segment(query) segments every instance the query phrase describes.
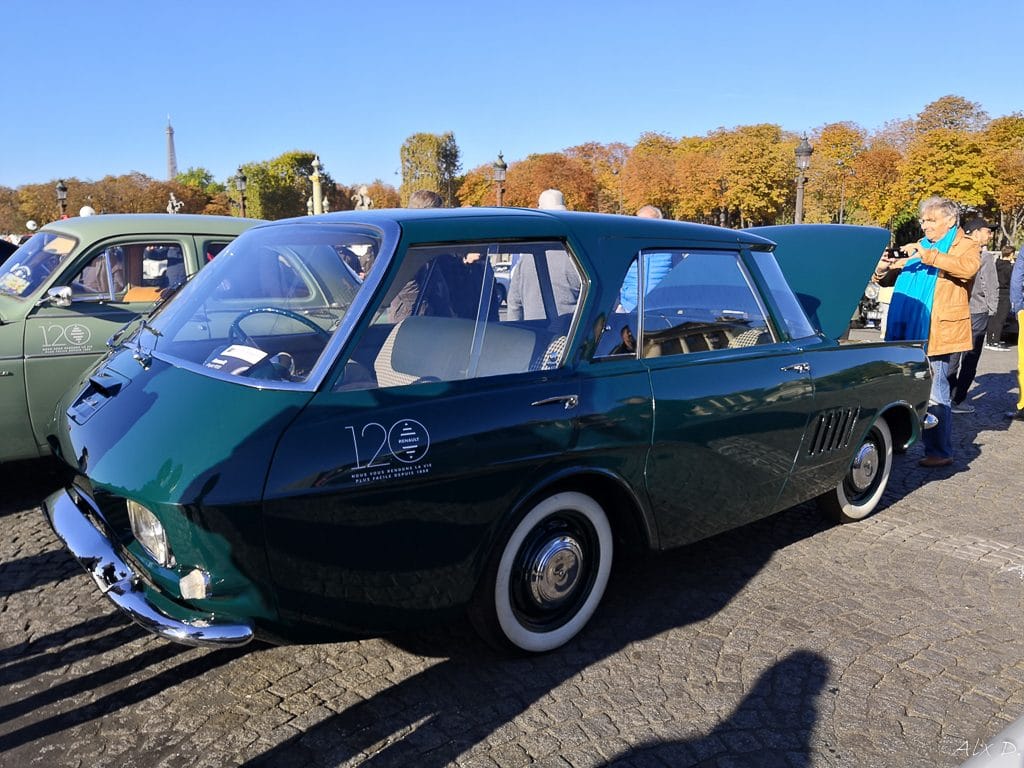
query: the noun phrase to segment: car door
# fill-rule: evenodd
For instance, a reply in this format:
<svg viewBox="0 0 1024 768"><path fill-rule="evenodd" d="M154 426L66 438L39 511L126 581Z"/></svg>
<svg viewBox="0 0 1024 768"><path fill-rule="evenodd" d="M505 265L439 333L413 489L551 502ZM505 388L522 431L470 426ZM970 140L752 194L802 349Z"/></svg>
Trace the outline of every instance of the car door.
<svg viewBox="0 0 1024 768"><path fill-rule="evenodd" d="M160 236L111 239L86 251L70 265L52 287L70 289L70 305L64 307L52 302L40 304L27 316L24 329L25 373L29 412L37 442L42 444L54 407L63 394L106 350L106 340L122 326L152 309L164 288L173 287L172 282L183 280L188 272L194 271L195 257L192 236Z"/></svg>
<svg viewBox="0 0 1024 768"><path fill-rule="evenodd" d="M654 402L653 440L647 463L647 486L664 547L695 541L753 520L771 512L791 473L813 407L814 393L807 357L773 324L739 251L667 249L672 266L655 287L646 289L640 303L639 355L649 372Z"/></svg>
<svg viewBox="0 0 1024 768"><path fill-rule="evenodd" d="M551 290L534 319L514 321L499 317L488 259L487 245L425 248L410 254L343 355L345 363L332 385L318 394L282 437L268 479L264 503L269 562L283 617L342 625L358 613L363 623L388 625L386 606L431 609L466 602L488 537L527 491L569 464L578 433L579 374L566 364L573 316L545 315L545 306L557 311ZM536 253L565 250L556 243L537 246ZM476 285L476 301L467 301L465 285ZM539 270L554 280L555 268ZM472 305L475 318L463 314ZM565 265L554 255L550 264Z"/></svg>

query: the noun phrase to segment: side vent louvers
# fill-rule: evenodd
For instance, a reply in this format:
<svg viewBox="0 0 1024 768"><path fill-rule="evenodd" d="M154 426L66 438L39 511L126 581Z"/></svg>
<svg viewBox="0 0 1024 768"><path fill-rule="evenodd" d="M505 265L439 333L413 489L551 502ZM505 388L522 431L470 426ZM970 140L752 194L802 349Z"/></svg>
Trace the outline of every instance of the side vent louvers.
<svg viewBox="0 0 1024 768"><path fill-rule="evenodd" d="M860 408L855 409L836 409L823 412L817 418L812 431L812 436L808 448L808 456L815 456L825 453L829 453L846 447L850 442L854 426L859 416Z"/></svg>

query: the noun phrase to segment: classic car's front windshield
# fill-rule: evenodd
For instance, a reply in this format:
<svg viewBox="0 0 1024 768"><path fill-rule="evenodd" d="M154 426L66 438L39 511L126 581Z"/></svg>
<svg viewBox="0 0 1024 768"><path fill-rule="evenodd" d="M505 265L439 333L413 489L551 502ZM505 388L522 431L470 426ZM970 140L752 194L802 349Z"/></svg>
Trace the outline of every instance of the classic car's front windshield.
<svg viewBox="0 0 1024 768"><path fill-rule="evenodd" d="M0 268L0 293L19 298L29 297L54 270L74 249L78 241L70 236L47 231L40 231L34 235L17 250Z"/></svg>
<svg viewBox="0 0 1024 768"><path fill-rule="evenodd" d="M362 279L381 249L380 232L369 227L313 224L306 226L273 226L253 229L237 239L145 324L145 344L154 354L183 361L204 372L251 379L298 382L306 380L361 289Z"/></svg>

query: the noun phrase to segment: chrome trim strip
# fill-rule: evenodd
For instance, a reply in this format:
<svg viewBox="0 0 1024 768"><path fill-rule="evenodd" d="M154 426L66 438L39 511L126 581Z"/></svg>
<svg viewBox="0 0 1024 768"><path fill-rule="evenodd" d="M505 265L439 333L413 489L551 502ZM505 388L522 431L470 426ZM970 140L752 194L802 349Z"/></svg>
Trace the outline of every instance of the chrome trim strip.
<svg viewBox="0 0 1024 768"><path fill-rule="evenodd" d="M221 622L211 613L193 611L194 619L187 621L171 618L149 601L141 588L141 579L116 552L108 536L96 526L103 524L97 510L84 510L79 505L92 506L87 498L76 492L77 501L67 489L61 489L43 501L43 509L54 531L94 580L102 593L144 629L171 641L194 646L230 647L244 645L253 639L253 628L250 624Z"/></svg>

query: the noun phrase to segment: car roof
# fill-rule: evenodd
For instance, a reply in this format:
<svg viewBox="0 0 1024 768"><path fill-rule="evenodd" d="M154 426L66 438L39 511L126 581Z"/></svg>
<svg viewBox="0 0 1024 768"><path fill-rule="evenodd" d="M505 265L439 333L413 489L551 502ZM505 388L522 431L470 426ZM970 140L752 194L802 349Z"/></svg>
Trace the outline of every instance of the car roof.
<svg viewBox="0 0 1024 768"><path fill-rule="evenodd" d="M57 220L42 227L42 231L59 232L83 240L92 240L113 235L152 234L195 234L236 236L246 229L261 222L261 220L237 217L191 214L142 213L138 214L106 214Z"/></svg>
<svg viewBox="0 0 1024 768"><path fill-rule="evenodd" d="M376 224L391 222L399 224L478 222L503 220L529 226L529 222L556 224L567 230L607 237L637 237L696 240L725 241L750 245L770 247L773 241L752 233L696 223L622 215L507 207L465 207L424 209L388 208L338 212L309 217L305 216L269 222L265 226L311 223L351 223Z"/></svg>

